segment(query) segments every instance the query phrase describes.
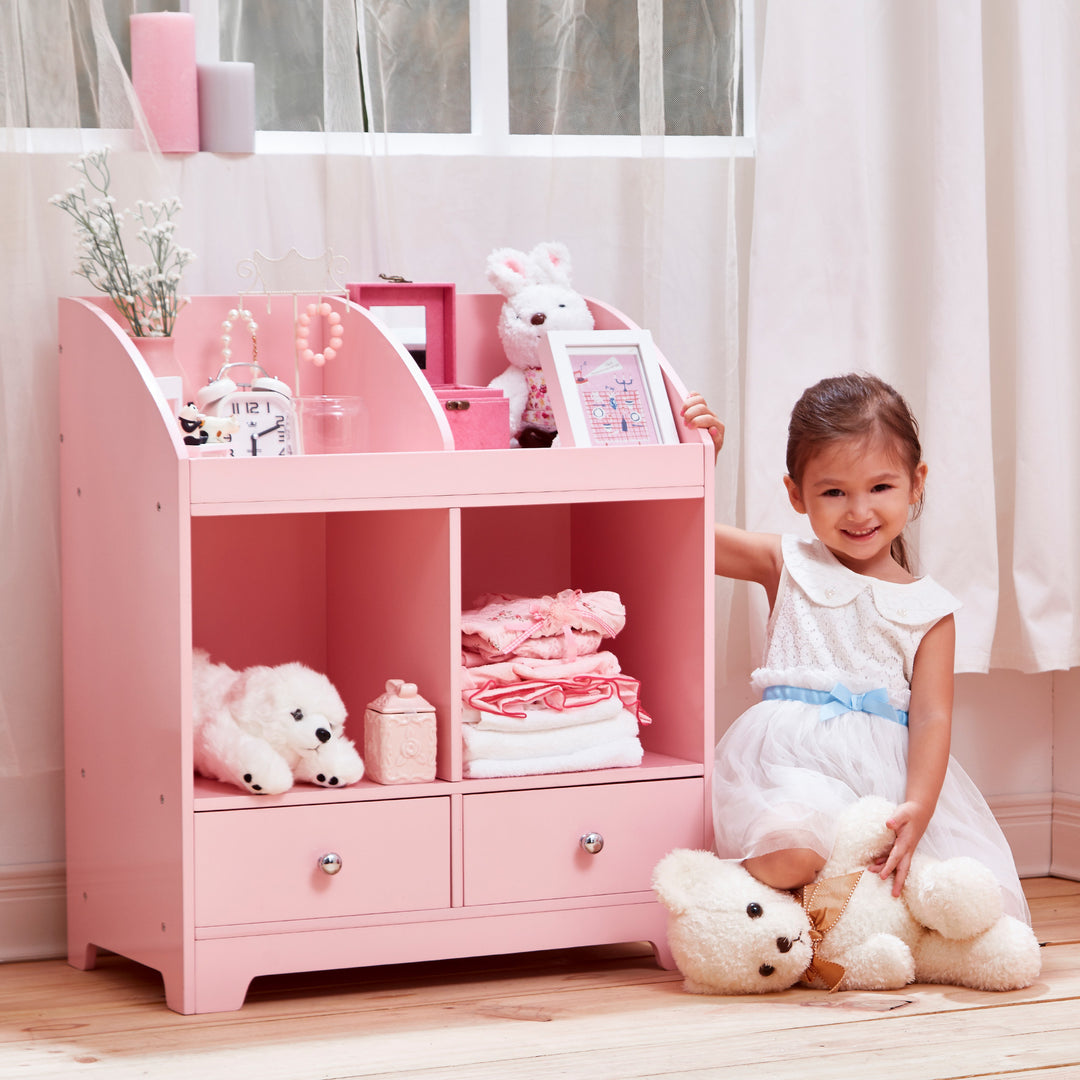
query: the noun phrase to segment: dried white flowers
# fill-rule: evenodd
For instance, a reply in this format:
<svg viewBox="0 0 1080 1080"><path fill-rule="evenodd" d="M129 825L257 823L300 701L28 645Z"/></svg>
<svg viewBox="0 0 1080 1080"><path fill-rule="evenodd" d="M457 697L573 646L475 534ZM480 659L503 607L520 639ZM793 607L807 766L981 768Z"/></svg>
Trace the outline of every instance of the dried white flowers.
<svg viewBox="0 0 1080 1080"><path fill-rule="evenodd" d="M108 165L108 147L86 153L71 165L84 176L86 183L48 200L69 214L76 221L76 237L79 243L77 274L111 298L129 324L133 337L171 336L177 314L186 301L178 291L183 268L194 259L194 252L174 244L175 216L182 206L176 197L155 204L137 200L134 209L117 212L114 198L109 193L111 177ZM122 237L122 221L129 215L137 225L136 238L148 247L152 261L147 265L133 265L129 260ZM87 185L95 194L87 195Z"/></svg>

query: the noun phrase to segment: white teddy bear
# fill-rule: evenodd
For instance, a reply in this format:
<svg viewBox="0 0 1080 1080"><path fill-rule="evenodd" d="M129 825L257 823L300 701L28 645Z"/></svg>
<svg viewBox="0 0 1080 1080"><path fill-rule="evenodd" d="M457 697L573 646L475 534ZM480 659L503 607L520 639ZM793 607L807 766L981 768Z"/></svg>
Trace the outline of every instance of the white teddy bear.
<svg viewBox="0 0 1080 1080"><path fill-rule="evenodd" d="M354 744L344 733L346 710L339 694L327 677L297 662L274 667L256 666L237 672L224 664L211 662L205 650L196 649L193 664L194 770L207 778L225 781L252 793L277 794L290 790L295 779L328 787L343 786L361 780L365 766Z"/></svg>
<svg viewBox="0 0 1080 1080"><path fill-rule="evenodd" d="M506 298L499 314L498 333L510 366L489 383L490 387L502 390L509 400L510 446L549 446L555 437L556 425L547 394L539 353L541 339L550 330L590 330L594 328L593 316L584 298L572 288L570 255L565 245L555 241L537 244L529 254L510 248L497 249L488 256L486 276L495 289Z"/></svg>
<svg viewBox="0 0 1080 1080"><path fill-rule="evenodd" d="M667 854L654 869L653 887L669 914L668 942L689 993L742 994L784 990L799 982L833 990L895 990L913 982L953 984L983 990L1013 990L1031 985L1041 969L1040 947L1030 927L1002 912L1001 890L987 867L967 857L936 860L916 853L899 899L892 895L893 882L863 869L888 847L893 837L886 822L896 808L884 800L868 797L857 802L842 815L834 849L816 882L793 895L761 884L736 862L722 860L710 852L680 849Z"/></svg>

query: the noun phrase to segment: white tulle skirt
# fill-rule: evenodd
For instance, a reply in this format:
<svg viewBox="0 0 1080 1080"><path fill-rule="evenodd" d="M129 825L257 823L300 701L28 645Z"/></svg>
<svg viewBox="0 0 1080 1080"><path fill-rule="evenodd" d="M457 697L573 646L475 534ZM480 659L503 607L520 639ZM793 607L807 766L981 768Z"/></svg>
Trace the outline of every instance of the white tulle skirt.
<svg viewBox="0 0 1080 1080"><path fill-rule="evenodd" d="M840 811L860 796L877 795L898 803L903 802L906 781L907 727L866 713L849 712L822 722L819 706L784 700L768 700L751 707L732 726L717 745L713 777L713 811L716 849L721 858L742 859L792 847L811 849L826 858L832 848L835 822ZM988 866L1002 885L1006 912L1031 923L1009 845L980 791L952 757L934 815L920 843L919 850L938 858L967 854Z"/></svg>

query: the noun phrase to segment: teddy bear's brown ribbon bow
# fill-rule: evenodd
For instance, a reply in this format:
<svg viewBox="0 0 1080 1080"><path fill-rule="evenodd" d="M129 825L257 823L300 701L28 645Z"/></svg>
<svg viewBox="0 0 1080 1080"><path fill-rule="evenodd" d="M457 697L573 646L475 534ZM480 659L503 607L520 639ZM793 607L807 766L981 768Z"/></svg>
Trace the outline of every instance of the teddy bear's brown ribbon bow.
<svg viewBox="0 0 1080 1080"><path fill-rule="evenodd" d="M837 989L846 971L842 965L820 958L817 954L821 942L842 916L864 872L857 872L815 882L796 891L795 895L811 922L810 934L813 951L811 961L801 978L802 983L818 988L826 988L831 992Z"/></svg>

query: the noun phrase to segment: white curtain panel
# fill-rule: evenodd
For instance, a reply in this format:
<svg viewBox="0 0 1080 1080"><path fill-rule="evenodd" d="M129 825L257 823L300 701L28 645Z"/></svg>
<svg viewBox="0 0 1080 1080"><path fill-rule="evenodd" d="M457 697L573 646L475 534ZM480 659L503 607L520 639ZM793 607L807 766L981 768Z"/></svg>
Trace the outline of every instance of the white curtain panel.
<svg viewBox="0 0 1080 1080"><path fill-rule="evenodd" d="M992 666L1037 671L1080 665L1080 382L1074 314L1080 282L1076 257L1080 200L1075 150L1080 119L1080 6L1067 0L931 0L914 4L881 0L770 0L765 23L749 295L745 419L747 524L754 529L806 530L788 506L781 484L788 413L803 388L820 378L850 370L871 370L897 385L922 421L924 453L930 467L926 508L915 534L922 568L959 595L957 670L983 672Z"/></svg>

